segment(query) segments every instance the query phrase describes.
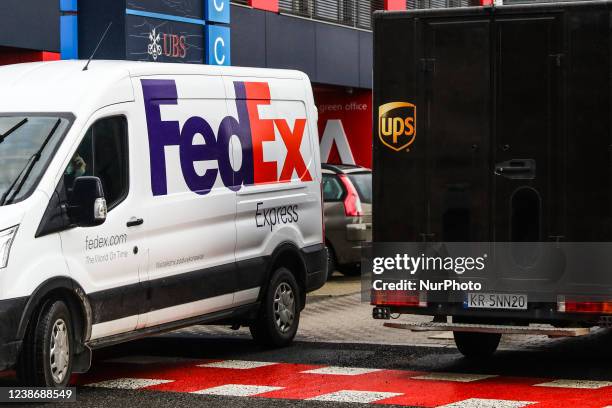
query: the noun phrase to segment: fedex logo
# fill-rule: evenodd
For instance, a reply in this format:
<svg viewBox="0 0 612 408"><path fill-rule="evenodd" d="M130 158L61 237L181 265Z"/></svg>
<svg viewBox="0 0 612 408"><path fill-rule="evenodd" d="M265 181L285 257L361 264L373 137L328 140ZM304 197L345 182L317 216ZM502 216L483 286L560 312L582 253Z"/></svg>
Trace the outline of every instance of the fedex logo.
<svg viewBox="0 0 612 408"><path fill-rule="evenodd" d="M152 190L154 196L166 195L168 191L165 150L166 146L179 146L181 171L188 188L197 194L206 195L211 191L219 175L224 185L235 192L247 185L291 181L294 170L302 181L311 181L312 177L307 168L300 150L307 119L297 119L292 130L285 119L261 119L257 108L262 105L269 105L271 100L269 85L264 82L234 82L238 119L228 115L222 120L216 132L203 117L193 116L186 121L181 129L178 121L165 121L161 119L161 105L178 105L178 95L175 80L163 80L141 79L142 84L148 131ZM287 151L286 156L279 175L278 169L279 165L277 161L265 161L263 146L265 142L276 141L275 130L279 131ZM241 165L239 169L233 169L231 162L230 138L235 135L240 142L242 153ZM216 168L209 168L201 175L196 172L194 162L216 161ZM204 140L205 144L194 144L194 138L199 134Z"/></svg>

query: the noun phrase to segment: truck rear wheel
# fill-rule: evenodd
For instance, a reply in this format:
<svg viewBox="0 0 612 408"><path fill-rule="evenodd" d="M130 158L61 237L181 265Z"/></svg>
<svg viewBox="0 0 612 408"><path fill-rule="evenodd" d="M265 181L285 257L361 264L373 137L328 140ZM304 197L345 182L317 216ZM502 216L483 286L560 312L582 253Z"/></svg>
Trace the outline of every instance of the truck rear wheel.
<svg viewBox="0 0 612 408"><path fill-rule="evenodd" d="M481 360L490 357L496 350L499 344L502 335L498 333L486 333L464 332L453 332L455 343L458 349L466 358L474 360Z"/></svg>
<svg viewBox="0 0 612 408"><path fill-rule="evenodd" d="M74 343L74 339L70 311L64 302L60 300L54 300L46 303L42 308L39 315L33 320L27 332L17 364L17 371L20 382L26 386L49 387L65 387L68 383L72 374Z"/></svg>
<svg viewBox="0 0 612 408"><path fill-rule="evenodd" d="M273 347L283 347L289 345L293 340L298 329L300 314L300 289L294 276L287 268L281 267L274 272L262 302L257 319L250 326L250 330L253 337L260 344Z"/></svg>

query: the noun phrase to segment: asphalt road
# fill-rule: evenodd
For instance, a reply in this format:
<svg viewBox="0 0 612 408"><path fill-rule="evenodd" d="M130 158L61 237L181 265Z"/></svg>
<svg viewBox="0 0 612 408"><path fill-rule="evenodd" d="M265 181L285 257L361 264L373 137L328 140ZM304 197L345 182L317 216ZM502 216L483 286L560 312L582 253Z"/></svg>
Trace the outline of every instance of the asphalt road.
<svg viewBox="0 0 612 408"><path fill-rule="evenodd" d="M136 341L96 352L91 372L77 378L78 407L152 406L269 407L355 407L355 403L341 401L373 402L395 406L438 406L459 407L582 406L603 407L612 404L612 332L602 330L580 339L552 340L527 338L506 342L507 346L486 362L476 363L465 360L446 338L425 338L403 333L405 345L397 345L397 332L382 328L380 323L367 317L351 322L350 312L360 314L369 307L358 303L359 299L350 293L356 287L354 283L340 281L332 294L320 293L311 299L303 318L306 333L301 333L293 346L277 350L264 349L254 343L244 331L233 332L203 327ZM322 326L320 336L316 338L315 327L327 323L331 328L341 324L347 327L356 326L355 332L344 331L340 343L331 334L331 329ZM364 343L358 341L365 325L380 333L380 339ZM4 374L0 386L11 386L15 384L10 374ZM310 328L309 323L316 318L320 322ZM224 395L201 395L193 392L215 393ZM49 408L63 404L44 404Z"/></svg>

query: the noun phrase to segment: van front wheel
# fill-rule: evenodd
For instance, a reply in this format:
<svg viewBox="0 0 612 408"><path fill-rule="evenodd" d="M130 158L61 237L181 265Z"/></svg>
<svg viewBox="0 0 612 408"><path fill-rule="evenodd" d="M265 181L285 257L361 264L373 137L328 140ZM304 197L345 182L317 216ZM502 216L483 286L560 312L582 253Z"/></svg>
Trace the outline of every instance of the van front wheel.
<svg viewBox="0 0 612 408"><path fill-rule="evenodd" d="M257 319L250 326L250 330L253 337L260 344L273 347L283 347L288 345L293 341L299 324L300 312L300 306L299 302L300 296L299 287L293 275L287 268L281 267L274 272L266 293L262 300Z"/></svg>
<svg viewBox="0 0 612 408"><path fill-rule="evenodd" d="M24 340L17 367L18 375L21 383L26 386L49 387L65 387L68 383L72 374L74 341L71 316L67 306L62 300L48 301L43 307L37 319L33 320Z"/></svg>

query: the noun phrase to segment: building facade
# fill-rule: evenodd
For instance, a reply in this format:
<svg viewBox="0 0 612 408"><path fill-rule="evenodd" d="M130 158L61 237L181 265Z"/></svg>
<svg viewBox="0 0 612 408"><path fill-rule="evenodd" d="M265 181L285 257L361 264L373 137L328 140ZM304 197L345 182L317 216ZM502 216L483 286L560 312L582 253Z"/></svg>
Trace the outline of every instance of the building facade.
<svg viewBox="0 0 612 408"><path fill-rule="evenodd" d="M314 86L315 99L319 109L319 127L323 161L350 163L371 167L372 123L372 13L377 10L399 10L411 8L447 7L473 5L474 0L234 0L15 0L1 0L0 5L0 65L33 61L45 61L61 59L89 58L100 42L95 58L244 66L297 69L308 74Z"/></svg>

